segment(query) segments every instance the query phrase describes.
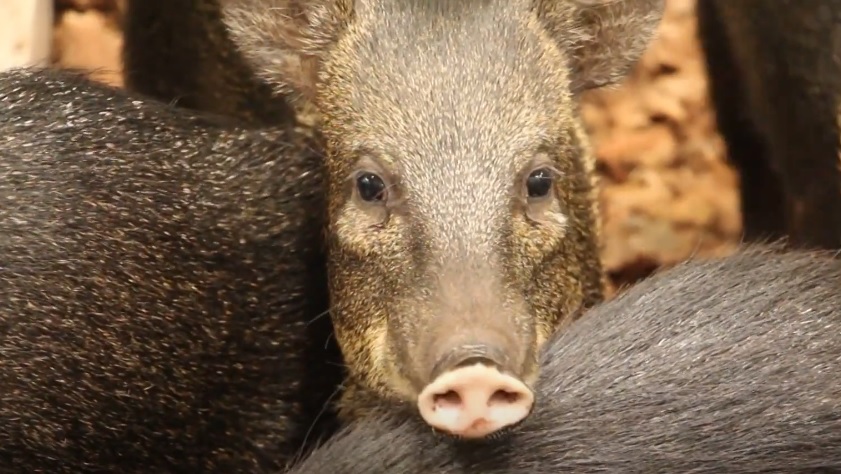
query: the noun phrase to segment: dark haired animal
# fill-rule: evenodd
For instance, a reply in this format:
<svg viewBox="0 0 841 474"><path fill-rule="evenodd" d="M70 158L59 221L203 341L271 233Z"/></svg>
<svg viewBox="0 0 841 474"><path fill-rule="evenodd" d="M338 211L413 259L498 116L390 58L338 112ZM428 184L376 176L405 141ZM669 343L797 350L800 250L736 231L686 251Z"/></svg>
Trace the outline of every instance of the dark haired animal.
<svg viewBox="0 0 841 474"><path fill-rule="evenodd" d="M1 472L88 473L250 473L262 469L278 469L300 452L305 441L315 441L333 428L331 416L318 417L343 377L327 311L325 264L320 243L324 212L321 159L306 142L288 131L256 132L101 86L64 71L16 70L0 74L0 340L0 468Z"/></svg>

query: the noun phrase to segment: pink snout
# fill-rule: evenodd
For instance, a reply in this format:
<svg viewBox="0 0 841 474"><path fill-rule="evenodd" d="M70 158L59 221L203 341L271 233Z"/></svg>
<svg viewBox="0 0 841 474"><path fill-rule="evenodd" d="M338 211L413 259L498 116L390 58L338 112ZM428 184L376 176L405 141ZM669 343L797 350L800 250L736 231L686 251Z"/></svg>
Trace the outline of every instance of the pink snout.
<svg viewBox="0 0 841 474"><path fill-rule="evenodd" d="M525 384L513 377L502 373L495 368L478 363L445 372L424 388L418 398L418 406L421 417L431 426L442 431L465 438L481 438L525 419L531 411L534 401L534 394Z"/></svg>

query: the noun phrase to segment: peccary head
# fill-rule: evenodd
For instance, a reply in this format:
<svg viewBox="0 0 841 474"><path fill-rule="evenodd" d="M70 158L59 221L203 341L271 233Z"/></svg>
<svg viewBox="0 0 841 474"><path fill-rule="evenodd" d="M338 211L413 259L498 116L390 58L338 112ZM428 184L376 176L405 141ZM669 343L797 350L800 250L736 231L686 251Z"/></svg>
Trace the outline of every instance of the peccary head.
<svg viewBox="0 0 841 474"><path fill-rule="evenodd" d="M461 437L481 437L523 420L530 412L535 398L529 387L537 377L536 353L548 334L603 297L592 172L586 140L576 112L577 95L584 89L612 83L625 75L650 39L661 15L662 0L607 1L483 0L231 0L222 3L232 38L262 77L311 101L321 113L328 155L330 283L336 334L349 367L350 385L343 409L354 409L353 393L368 392L417 404L422 417L432 426Z"/></svg>

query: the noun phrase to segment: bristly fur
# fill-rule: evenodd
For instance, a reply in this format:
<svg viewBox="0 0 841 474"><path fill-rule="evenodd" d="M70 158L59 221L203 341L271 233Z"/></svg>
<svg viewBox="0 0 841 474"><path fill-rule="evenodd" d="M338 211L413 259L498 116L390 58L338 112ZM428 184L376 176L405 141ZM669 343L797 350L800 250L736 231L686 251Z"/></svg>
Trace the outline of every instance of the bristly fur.
<svg viewBox="0 0 841 474"><path fill-rule="evenodd" d="M241 126L286 126L294 124L295 113L282 95L278 96L272 86L256 77L250 66L233 44L222 21L219 0L127 0L123 23L123 65L126 88L143 96L197 111L212 113L237 119Z"/></svg>
<svg viewBox="0 0 841 474"><path fill-rule="evenodd" d="M841 169L838 162L841 149L841 59L841 43L838 39L841 26L841 0L780 0L772 2L760 0L709 0L698 2L697 9L699 39L705 58L711 97L718 127L727 144L728 156L740 173L741 213L743 217L746 240L787 237L792 247L841 248Z"/></svg>
<svg viewBox="0 0 841 474"><path fill-rule="evenodd" d="M665 0L534 0L536 7L552 36L568 54L572 81L570 87L575 92L617 84L628 74L639 58L640 54L655 37L665 5Z"/></svg>
<svg viewBox="0 0 841 474"><path fill-rule="evenodd" d="M315 93L318 71L324 55L337 40L340 33L345 30L352 13L352 0L259 0L253 1L221 0L224 10L224 20L241 53L253 64L261 78L275 85L278 90L301 97L312 97Z"/></svg>
<svg viewBox="0 0 841 474"><path fill-rule="evenodd" d="M657 274L595 309L548 342L541 358L542 376L537 385L539 403L534 414L505 438L481 443L448 443L433 435L427 427L396 409L385 407L350 425L288 474L463 474L479 472L490 474L589 472L721 474L841 472L841 349L838 330L841 325L841 260L828 253L784 253L779 245L748 248L729 258L691 261Z"/></svg>
<svg viewBox="0 0 841 474"><path fill-rule="evenodd" d="M0 74L0 348L0 472L83 473L245 473L277 469L331 429L334 417L329 409L318 419L342 379L329 316L322 242L324 208L322 159L303 138L284 130L255 132L87 81L72 73L49 70L16 70Z"/></svg>

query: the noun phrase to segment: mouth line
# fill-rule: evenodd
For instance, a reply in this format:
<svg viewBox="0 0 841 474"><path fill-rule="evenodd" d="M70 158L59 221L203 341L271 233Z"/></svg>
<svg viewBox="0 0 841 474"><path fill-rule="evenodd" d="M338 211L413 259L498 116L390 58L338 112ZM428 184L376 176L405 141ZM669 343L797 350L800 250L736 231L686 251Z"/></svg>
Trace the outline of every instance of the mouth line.
<svg viewBox="0 0 841 474"><path fill-rule="evenodd" d="M484 444L494 444L505 441L514 435L515 431L528 417L516 423L506 426L487 435L482 437L476 438L467 437L455 434L436 428L430 427L435 435L440 439L451 443L456 447L469 445L473 447Z"/></svg>

